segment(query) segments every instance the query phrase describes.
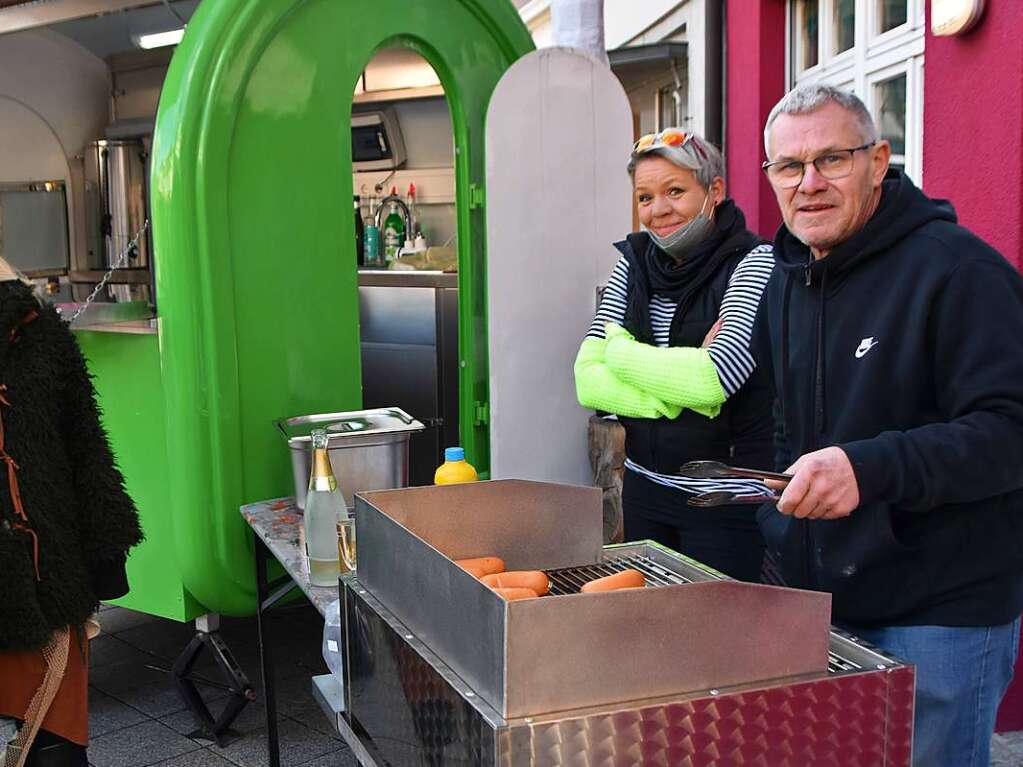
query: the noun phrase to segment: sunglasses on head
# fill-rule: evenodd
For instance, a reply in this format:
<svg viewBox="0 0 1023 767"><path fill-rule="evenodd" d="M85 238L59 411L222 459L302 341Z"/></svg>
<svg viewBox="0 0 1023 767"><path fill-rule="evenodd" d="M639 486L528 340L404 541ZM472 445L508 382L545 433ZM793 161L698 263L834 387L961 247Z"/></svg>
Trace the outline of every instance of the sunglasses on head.
<svg viewBox="0 0 1023 767"><path fill-rule="evenodd" d="M704 156L704 149L697 140L695 134L679 130L675 128L669 128L658 133L649 133L645 136L641 136L632 146L632 153L637 154L664 146L679 149L687 144L692 143L698 155Z"/></svg>
<svg viewBox="0 0 1023 767"><path fill-rule="evenodd" d="M680 148L694 139L694 135L675 129L667 129L656 133L652 133L644 135L634 144L633 153L638 153L659 147L671 147ZM698 148L698 144L694 142L694 146Z"/></svg>

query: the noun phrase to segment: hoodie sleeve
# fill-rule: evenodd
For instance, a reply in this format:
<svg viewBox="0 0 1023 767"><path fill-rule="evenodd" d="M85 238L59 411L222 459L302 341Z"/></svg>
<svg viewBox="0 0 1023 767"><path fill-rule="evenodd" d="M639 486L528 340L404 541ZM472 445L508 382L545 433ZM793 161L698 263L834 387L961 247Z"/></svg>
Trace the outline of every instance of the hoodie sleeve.
<svg viewBox="0 0 1023 767"><path fill-rule="evenodd" d="M143 539L135 504L125 491L123 478L117 466L101 421L94 388L83 357L72 332L56 319L59 326L57 330L57 350L64 362L61 426L72 471L72 480L82 524L84 554L89 567L94 592L99 599L112 599L127 593L128 589L124 568L127 552Z"/></svg>
<svg viewBox="0 0 1023 767"><path fill-rule="evenodd" d="M886 431L874 438L840 444L852 462L863 504L881 500L914 511L926 511L943 504L968 503L1023 488L1023 332L1023 281L1007 262L997 258L964 260L950 275L932 305L929 332L934 383L938 407L945 420L904 431Z"/></svg>

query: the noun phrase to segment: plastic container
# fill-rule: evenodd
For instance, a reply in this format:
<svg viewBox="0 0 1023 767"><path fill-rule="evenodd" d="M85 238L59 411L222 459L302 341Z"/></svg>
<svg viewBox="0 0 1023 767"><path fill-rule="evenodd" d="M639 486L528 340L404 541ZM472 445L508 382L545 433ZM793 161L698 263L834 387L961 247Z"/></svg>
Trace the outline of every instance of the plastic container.
<svg viewBox="0 0 1023 767"><path fill-rule="evenodd" d="M476 481L478 476L475 468L465 460L464 450L460 447L450 447L445 449L445 461L435 472L434 481L435 485L453 484Z"/></svg>
<svg viewBox="0 0 1023 767"><path fill-rule="evenodd" d="M336 677L339 685L343 684L343 668L340 647L342 639L341 635L340 600L335 600L328 605L324 617L324 626L322 648L322 656L331 673Z"/></svg>

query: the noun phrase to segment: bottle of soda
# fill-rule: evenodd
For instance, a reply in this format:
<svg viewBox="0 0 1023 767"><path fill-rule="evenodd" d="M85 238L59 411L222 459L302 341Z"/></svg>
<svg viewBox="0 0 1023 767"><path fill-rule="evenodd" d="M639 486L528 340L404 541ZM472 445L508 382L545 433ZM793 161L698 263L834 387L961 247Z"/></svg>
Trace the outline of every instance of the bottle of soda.
<svg viewBox="0 0 1023 767"><path fill-rule="evenodd" d="M397 204L392 201L387 215L383 222L383 236L385 261L389 265L398 255L404 243L406 235L404 219L400 213ZM396 196L397 190L393 187L391 196Z"/></svg>
<svg viewBox="0 0 1023 767"><path fill-rule="evenodd" d="M304 512L304 525L307 563L310 583L316 586L336 587L340 571L337 527L340 520L347 517L347 509L331 468L328 451L328 438L325 430L317 429L312 432L312 465Z"/></svg>

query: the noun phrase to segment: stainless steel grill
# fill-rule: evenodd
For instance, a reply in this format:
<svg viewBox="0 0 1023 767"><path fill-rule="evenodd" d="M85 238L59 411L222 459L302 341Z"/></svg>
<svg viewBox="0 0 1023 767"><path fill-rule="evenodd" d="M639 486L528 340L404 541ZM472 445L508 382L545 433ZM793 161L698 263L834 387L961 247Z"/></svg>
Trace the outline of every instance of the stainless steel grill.
<svg viewBox="0 0 1023 767"><path fill-rule="evenodd" d="M598 489L508 480L358 494L355 514L360 537L360 570L352 588L345 585L346 711L394 766L456 762L470 766L597 764L609 754L667 764L707 765L724 753L733 762L775 764L794 757L799 763L909 767L913 700L913 670L830 627L830 596L818 593L735 581L698 562L647 541L601 547L601 497ZM484 554L502 557L509 570L545 570L556 598L505 601L452 560ZM578 593L586 582L627 569L642 571L651 587L587 595ZM566 648L586 647L566 661Z"/></svg>
<svg viewBox="0 0 1023 767"><path fill-rule="evenodd" d="M581 588L585 583L630 569L642 572L646 578L648 587L672 585L691 583L690 579L644 556L634 555L606 560L598 564L560 569L547 572L550 582L552 595L562 595L579 593Z"/></svg>

